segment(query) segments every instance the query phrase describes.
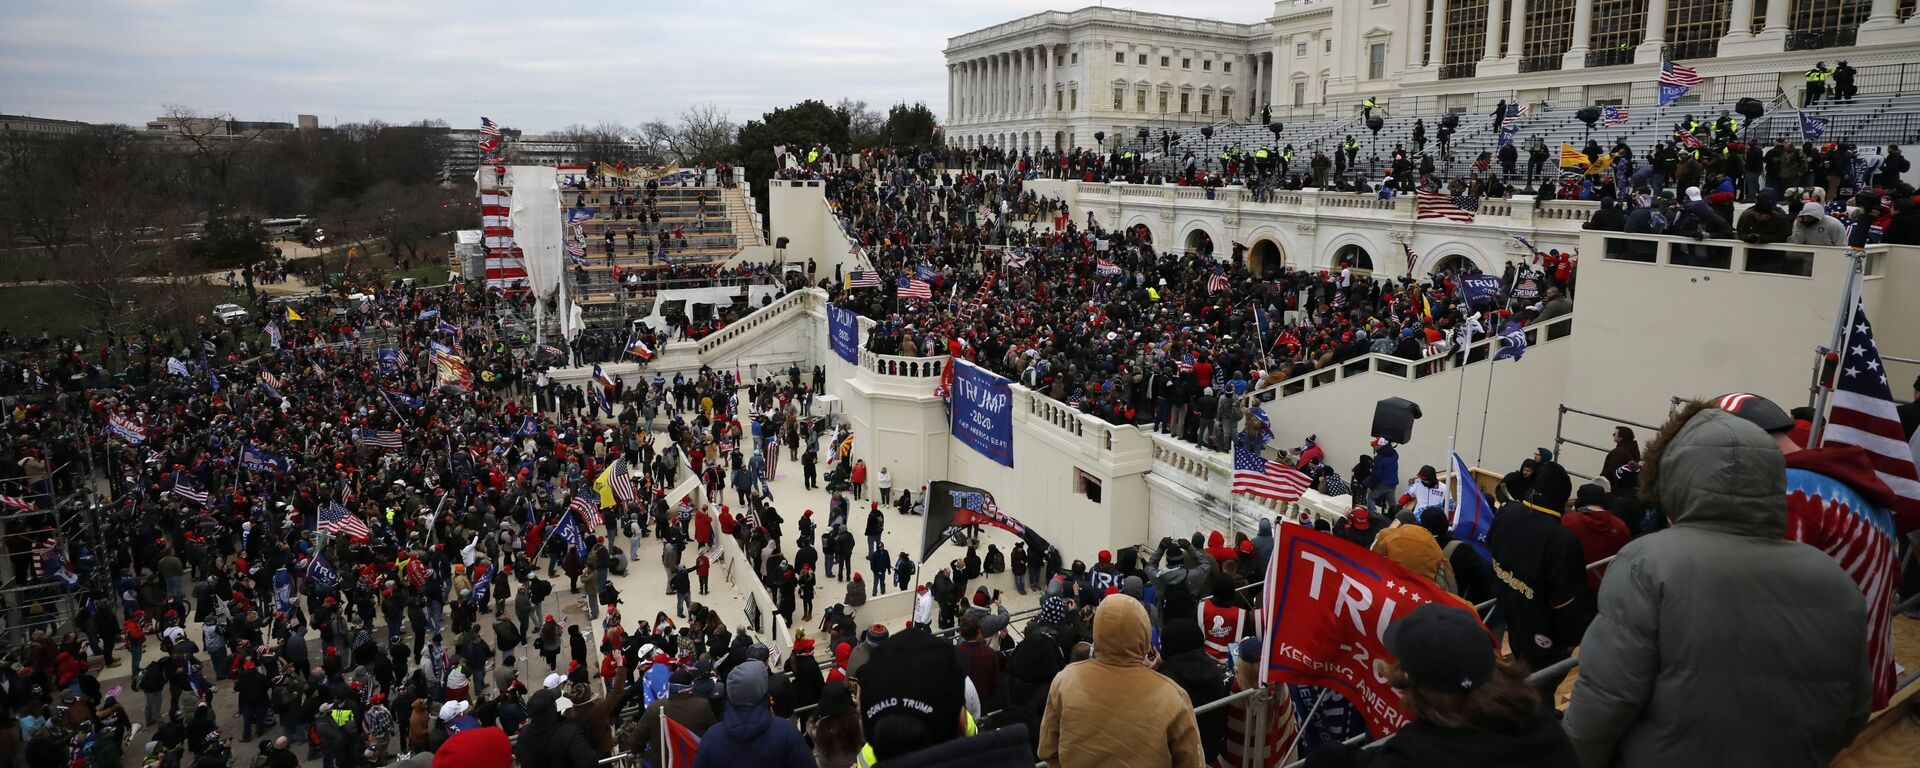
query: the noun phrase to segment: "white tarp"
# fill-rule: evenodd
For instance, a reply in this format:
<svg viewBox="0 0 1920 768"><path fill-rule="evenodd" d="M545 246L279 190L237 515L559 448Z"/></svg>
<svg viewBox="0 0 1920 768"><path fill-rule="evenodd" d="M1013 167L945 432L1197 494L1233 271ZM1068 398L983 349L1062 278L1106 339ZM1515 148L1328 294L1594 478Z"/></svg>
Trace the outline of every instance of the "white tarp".
<svg viewBox="0 0 1920 768"><path fill-rule="evenodd" d="M530 285L535 295L542 298L550 297L559 288L564 270L560 198L555 168L551 166L517 166L509 166L509 181L513 189L510 211L510 220L514 242L522 252Z"/></svg>

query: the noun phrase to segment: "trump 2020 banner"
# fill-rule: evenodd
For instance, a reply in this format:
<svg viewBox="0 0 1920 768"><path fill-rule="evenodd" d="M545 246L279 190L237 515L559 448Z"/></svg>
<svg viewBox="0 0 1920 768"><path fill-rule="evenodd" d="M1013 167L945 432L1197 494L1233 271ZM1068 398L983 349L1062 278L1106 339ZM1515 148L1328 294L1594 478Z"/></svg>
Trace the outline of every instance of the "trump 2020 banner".
<svg viewBox="0 0 1920 768"><path fill-rule="evenodd" d="M830 304L828 308L829 334L832 348L836 355L850 364L858 365L858 345L859 327L856 313Z"/></svg>
<svg viewBox="0 0 1920 768"><path fill-rule="evenodd" d="M1460 280L1461 293L1465 303L1472 307L1485 308L1498 303L1502 286L1499 276L1481 274L1462 276Z"/></svg>
<svg viewBox="0 0 1920 768"><path fill-rule="evenodd" d="M1374 660L1393 661L1382 640L1387 625L1429 601L1466 606L1447 592L1381 556L1339 538L1296 524L1281 524L1262 594L1268 622L1261 682L1320 686L1337 692L1361 712L1374 739L1400 730L1409 720L1398 695L1374 670Z"/></svg>
<svg viewBox="0 0 1920 768"><path fill-rule="evenodd" d="M983 455L1007 467L1013 467L1011 415L1012 401L1009 381L963 360L955 359L953 363L952 408L952 432L955 437Z"/></svg>

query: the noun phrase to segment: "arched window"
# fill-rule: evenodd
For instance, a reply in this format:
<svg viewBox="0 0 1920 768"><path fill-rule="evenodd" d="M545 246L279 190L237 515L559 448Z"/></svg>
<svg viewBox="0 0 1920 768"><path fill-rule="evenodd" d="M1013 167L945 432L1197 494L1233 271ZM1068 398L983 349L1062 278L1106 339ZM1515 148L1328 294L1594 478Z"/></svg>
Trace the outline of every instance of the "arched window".
<svg viewBox="0 0 1920 768"><path fill-rule="evenodd" d="M1334 263L1334 268L1337 269L1343 265L1351 267L1355 270L1370 271L1374 269L1370 254L1365 248L1357 244L1348 244L1338 249L1335 254Z"/></svg>
<svg viewBox="0 0 1920 768"><path fill-rule="evenodd" d="M1185 246L1187 250L1198 255L1207 256L1213 252L1214 246L1211 236L1203 229L1196 229L1187 235Z"/></svg>
<svg viewBox="0 0 1920 768"><path fill-rule="evenodd" d="M1247 267L1250 273L1261 278L1269 278L1278 274L1284 267L1284 256L1278 245L1273 240L1259 240L1247 253Z"/></svg>

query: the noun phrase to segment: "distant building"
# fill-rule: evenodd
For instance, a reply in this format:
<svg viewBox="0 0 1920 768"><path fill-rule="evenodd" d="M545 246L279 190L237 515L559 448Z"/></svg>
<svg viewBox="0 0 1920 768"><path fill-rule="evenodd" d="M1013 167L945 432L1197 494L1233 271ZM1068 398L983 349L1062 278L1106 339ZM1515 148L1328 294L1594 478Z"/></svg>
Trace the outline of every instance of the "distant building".
<svg viewBox="0 0 1920 768"><path fill-rule="evenodd" d="M45 138L82 133L94 126L80 121L64 120L26 116L0 114L0 139L14 139Z"/></svg>
<svg viewBox="0 0 1920 768"><path fill-rule="evenodd" d="M162 116L148 121L144 127L150 137L173 138L190 134L218 138L239 138L259 135L263 133L288 132L294 130L294 124L280 121L246 121L217 116L182 118Z"/></svg>
<svg viewBox="0 0 1920 768"><path fill-rule="evenodd" d="M319 124L317 116L301 114L296 117L298 130L307 131L318 130Z"/></svg>

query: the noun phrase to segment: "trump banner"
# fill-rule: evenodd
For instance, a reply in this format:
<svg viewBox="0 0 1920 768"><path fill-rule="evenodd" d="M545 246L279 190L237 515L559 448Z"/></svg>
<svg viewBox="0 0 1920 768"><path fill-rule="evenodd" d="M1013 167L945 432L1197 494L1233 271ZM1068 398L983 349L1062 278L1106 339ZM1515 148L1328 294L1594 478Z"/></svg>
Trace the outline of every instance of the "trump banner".
<svg viewBox="0 0 1920 768"><path fill-rule="evenodd" d="M849 364L859 365L858 344L859 335L858 316L853 311L829 304L828 309L829 332L830 340L834 353Z"/></svg>
<svg viewBox="0 0 1920 768"><path fill-rule="evenodd" d="M1467 305L1477 308L1487 308L1499 303L1502 286L1499 276L1480 274L1463 276L1460 279L1462 298Z"/></svg>
<svg viewBox="0 0 1920 768"><path fill-rule="evenodd" d="M1011 418L1012 409L1010 381L963 360L953 359L953 382L951 390L952 432L955 437L981 454L1007 467L1014 467L1013 458Z"/></svg>
<svg viewBox="0 0 1920 768"><path fill-rule="evenodd" d="M961 528L976 525L987 525L1002 529L1020 538L1030 551L1044 555L1050 545L1045 539L1021 522L1000 510L991 493L979 488L946 481L934 481L928 485L921 561L926 562L934 550Z"/></svg>
<svg viewBox="0 0 1920 768"><path fill-rule="evenodd" d="M1409 720L1398 695L1374 670L1374 660L1393 662L1382 638L1389 623L1428 602L1466 605L1426 579L1360 546L1291 522L1281 525L1263 590L1263 605L1270 606L1261 682L1321 686L1339 693L1361 712L1374 739L1399 731Z"/></svg>

